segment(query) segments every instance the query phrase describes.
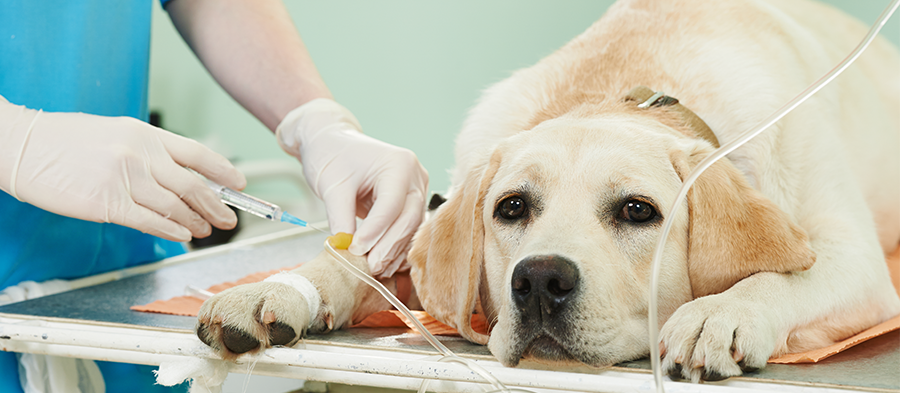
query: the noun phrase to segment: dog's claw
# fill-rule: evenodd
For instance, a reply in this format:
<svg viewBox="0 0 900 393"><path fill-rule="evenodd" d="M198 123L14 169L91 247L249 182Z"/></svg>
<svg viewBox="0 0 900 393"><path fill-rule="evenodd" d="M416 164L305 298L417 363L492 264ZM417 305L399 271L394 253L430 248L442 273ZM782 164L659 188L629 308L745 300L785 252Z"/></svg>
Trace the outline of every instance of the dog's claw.
<svg viewBox="0 0 900 393"><path fill-rule="evenodd" d="M274 312L270 311L267 311L263 314L263 318L261 322L265 324L271 324L277 320L276 316L275 316Z"/></svg>

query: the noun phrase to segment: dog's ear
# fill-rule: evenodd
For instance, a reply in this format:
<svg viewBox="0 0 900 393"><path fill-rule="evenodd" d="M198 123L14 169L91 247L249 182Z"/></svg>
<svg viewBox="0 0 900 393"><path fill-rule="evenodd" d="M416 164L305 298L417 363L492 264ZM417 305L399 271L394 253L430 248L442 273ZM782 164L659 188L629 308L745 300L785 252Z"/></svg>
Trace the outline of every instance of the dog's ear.
<svg viewBox="0 0 900 393"><path fill-rule="evenodd" d="M688 268L694 298L724 291L742 279L758 272L774 272L785 273L809 269L815 263L815 253L811 250L806 232L791 221L787 214L750 185L739 170L726 158L722 158L700 175L688 194L690 228L689 233ZM675 170L683 180L688 176L695 165L712 152L711 148L701 143L696 143L686 150L676 149L670 154Z"/></svg>
<svg viewBox="0 0 900 393"><path fill-rule="evenodd" d="M432 217L417 231L408 258L411 264L411 275L419 298L426 311L438 320L458 330L463 337L476 343L487 344L489 336L473 331L470 322L478 294L483 264L484 225L482 216L485 195L499 166L501 154L498 148L494 153L487 165L471 170L466 179L434 213Z"/></svg>

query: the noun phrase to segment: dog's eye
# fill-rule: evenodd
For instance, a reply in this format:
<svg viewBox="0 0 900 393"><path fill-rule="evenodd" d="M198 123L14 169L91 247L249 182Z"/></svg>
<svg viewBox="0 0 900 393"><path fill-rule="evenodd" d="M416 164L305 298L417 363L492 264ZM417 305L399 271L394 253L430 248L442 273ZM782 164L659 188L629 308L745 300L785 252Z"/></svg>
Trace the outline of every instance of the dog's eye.
<svg viewBox="0 0 900 393"><path fill-rule="evenodd" d="M622 217L626 220L639 223L648 221L656 217L657 213L653 206L647 202L633 199L626 202L622 210Z"/></svg>
<svg viewBox="0 0 900 393"><path fill-rule="evenodd" d="M510 196L499 203L497 210L500 216L505 219L512 220L520 218L524 215L527 209L527 206L524 200L518 196Z"/></svg>

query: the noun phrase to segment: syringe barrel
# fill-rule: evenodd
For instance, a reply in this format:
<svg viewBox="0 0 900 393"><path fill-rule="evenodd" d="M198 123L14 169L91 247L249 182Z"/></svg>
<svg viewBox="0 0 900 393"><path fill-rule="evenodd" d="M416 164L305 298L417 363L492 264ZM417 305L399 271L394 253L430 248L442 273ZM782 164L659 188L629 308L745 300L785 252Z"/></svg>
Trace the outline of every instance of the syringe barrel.
<svg viewBox="0 0 900 393"><path fill-rule="evenodd" d="M278 206L261 200L251 196L217 184L208 180L207 182L210 188L219 195L220 199L225 203L247 212L266 219L274 221L281 221L282 209Z"/></svg>

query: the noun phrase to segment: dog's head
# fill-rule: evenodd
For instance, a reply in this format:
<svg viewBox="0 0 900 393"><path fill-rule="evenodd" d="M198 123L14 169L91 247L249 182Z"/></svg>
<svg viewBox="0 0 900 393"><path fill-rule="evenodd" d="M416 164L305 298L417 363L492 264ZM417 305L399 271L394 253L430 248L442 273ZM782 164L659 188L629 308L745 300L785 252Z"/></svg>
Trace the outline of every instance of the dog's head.
<svg viewBox="0 0 900 393"><path fill-rule="evenodd" d="M546 362L578 362L601 367L648 354L647 309L649 290L650 260L664 220L675 220L662 260L659 299L661 320L665 320L677 307L693 298L721 292L747 276L761 271L788 272L808 269L814 261L805 233L791 222L787 215L754 189L727 159L720 160L701 176L689 194L686 208L673 216L668 209L689 171L714 149L707 141L686 136L681 126L627 111L598 117L564 116L547 120L500 143L486 161L472 165L467 177L418 231L410 255L417 292L426 310L438 319L458 329L468 340L488 345L495 356L505 365L516 365L523 357ZM482 312L491 324L490 336L473 331L469 323L472 311Z"/></svg>

